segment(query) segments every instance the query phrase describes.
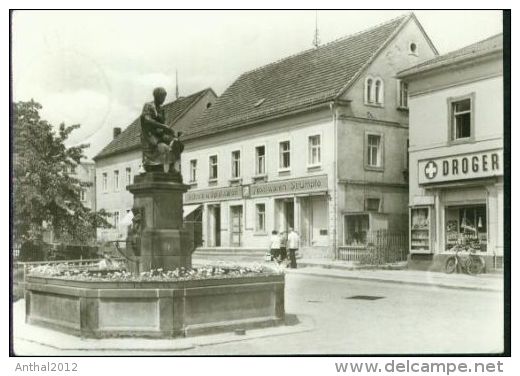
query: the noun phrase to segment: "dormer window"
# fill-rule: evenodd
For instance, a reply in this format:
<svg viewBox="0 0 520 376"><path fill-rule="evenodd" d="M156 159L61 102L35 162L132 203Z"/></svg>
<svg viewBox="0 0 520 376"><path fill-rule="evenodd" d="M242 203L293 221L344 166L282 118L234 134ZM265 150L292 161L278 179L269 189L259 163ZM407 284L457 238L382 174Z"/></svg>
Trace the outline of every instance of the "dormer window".
<svg viewBox="0 0 520 376"><path fill-rule="evenodd" d="M375 78L368 76L365 81L365 104L371 104L381 106L384 102L384 83L382 79L377 77Z"/></svg>

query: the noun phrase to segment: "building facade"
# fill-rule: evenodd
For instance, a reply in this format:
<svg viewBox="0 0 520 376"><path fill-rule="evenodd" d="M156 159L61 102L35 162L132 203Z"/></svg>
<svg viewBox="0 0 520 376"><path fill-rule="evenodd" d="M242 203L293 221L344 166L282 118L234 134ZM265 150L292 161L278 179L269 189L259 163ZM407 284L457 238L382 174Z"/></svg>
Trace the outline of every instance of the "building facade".
<svg viewBox="0 0 520 376"><path fill-rule="evenodd" d="M503 59L502 34L439 57L401 72L398 76L408 83L410 118L410 266L419 268L442 269L448 256L453 255L456 244L468 244L485 258L487 269L501 268L503 256L503 180L504 169L503 148Z"/></svg>
<svg viewBox="0 0 520 376"><path fill-rule="evenodd" d="M127 233L127 228L131 220L130 215L133 204L133 195L126 190L126 186L132 184L134 175L141 173L142 154L140 140L140 121L138 117L122 132L115 127L114 132L114 139L99 153L94 157L96 168L96 193L98 210L103 209L112 215L110 220L113 227L108 229L102 228L98 229L97 237L99 241L125 240ZM185 97L181 97L174 101L164 105L167 123L177 131L183 132L215 101L216 95L213 90L209 88Z"/></svg>
<svg viewBox="0 0 520 376"><path fill-rule="evenodd" d="M406 89L394 75L403 68L433 58L437 52L416 18L410 14L365 31L298 54L243 74L231 85L208 111L187 132L182 162L183 179L191 187L185 196L185 211L201 209L203 213L202 229L205 249L268 249L272 230L285 231L292 227L299 231L305 256L332 258L336 256L339 247L366 243L366 235L373 230L407 231L407 173L408 112L405 93Z"/></svg>

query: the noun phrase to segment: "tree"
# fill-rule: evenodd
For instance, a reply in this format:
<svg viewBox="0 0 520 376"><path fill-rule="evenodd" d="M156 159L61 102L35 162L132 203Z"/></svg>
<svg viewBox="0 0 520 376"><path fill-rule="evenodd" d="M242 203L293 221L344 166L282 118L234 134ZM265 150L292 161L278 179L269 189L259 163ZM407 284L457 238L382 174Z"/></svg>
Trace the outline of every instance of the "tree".
<svg viewBox="0 0 520 376"><path fill-rule="evenodd" d="M51 124L40 118L39 111L42 107L38 102L32 101L14 103L13 115L14 133L13 173L14 177L14 241L21 245L21 251L29 246L36 247L42 245L43 233L46 226L65 239L72 240L77 243L86 243L93 239L97 227L111 227L106 220L108 214L103 211L94 212L82 205L80 198L81 189L89 183L81 182L68 172L84 158L84 149L89 146L84 144L67 148L64 144L68 137L79 125L67 126L60 124L58 131L54 131Z"/></svg>

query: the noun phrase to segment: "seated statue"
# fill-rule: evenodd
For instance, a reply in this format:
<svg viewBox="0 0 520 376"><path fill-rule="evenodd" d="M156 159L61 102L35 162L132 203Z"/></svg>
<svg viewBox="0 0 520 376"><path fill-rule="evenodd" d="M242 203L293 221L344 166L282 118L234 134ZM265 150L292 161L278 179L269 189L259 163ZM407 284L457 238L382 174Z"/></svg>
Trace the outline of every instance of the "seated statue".
<svg viewBox="0 0 520 376"><path fill-rule="evenodd" d="M180 175L180 155L185 147L180 140L181 133L175 131L166 125L164 109L162 106L165 100L167 94L165 89L160 87L153 90L154 101L145 103L140 119L141 127L141 142L143 154L143 167L147 172L154 171L160 171L169 172Z"/></svg>

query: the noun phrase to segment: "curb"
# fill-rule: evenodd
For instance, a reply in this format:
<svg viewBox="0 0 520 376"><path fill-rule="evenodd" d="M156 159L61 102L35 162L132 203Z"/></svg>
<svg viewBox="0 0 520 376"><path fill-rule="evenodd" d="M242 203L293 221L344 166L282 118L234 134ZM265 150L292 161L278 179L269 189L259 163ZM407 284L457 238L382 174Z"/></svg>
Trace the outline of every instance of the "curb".
<svg viewBox="0 0 520 376"><path fill-rule="evenodd" d="M290 274L294 273L295 274L309 275L309 276L330 278L337 279L343 279L362 280L376 282L381 282L399 284L420 286L437 287L449 289L477 291L500 292L504 291L500 288L481 286L466 286L441 283L431 283L419 281L413 281L390 279L376 277L353 275L337 275L317 272L317 271L306 272L301 270L287 269L284 273ZM326 268L330 270L334 268Z"/></svg>

